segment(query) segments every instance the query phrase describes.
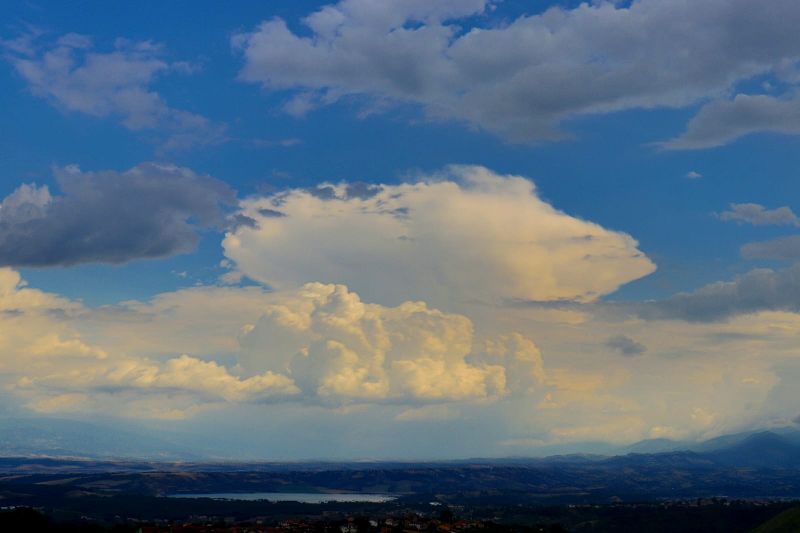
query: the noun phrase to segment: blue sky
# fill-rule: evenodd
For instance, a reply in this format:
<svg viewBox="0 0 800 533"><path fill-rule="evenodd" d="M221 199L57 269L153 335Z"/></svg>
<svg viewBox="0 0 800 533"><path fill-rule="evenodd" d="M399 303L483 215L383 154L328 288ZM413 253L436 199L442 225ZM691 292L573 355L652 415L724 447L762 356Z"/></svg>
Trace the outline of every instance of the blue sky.
<svg viewBox="0 0 800 533"><path fill-rule="evenodd" d="M3 69L0 88L7 110L2 117L3 192L9 193L21 182L50 183L52 166L75 164L87 169L129 168L141 161L160 160L183 165L225 180L244 195L270 187L306 186L321 181L356 180L381 183L394 182L411 170L433 171L449 163L481 164L501 172L524 174L535 180L543 195L559 208L602 225L635 234L646 253L660 258L661 272L624 288L620 296L627 298L658 297L749 269L753 264L737 258L740 244L786 231L721 224L711 214L725 210L729 203L754 202L769 206L783 204L798 193L793 171L798 161L797 138L771 134L753 135L726 146L702 151L661 151L650 144L679 134L701 103L675 110L637 110L571 119L566 128L575 139L533 146L508 143L488 133L465 130L462 125L420 120L419 110L404 105L363 119L356 116L360 104L344 102L297 119L280 112L287 91L271 93L235 80L242 62L228 42L234 33L252 28L257 22L278 16L302 30L298 20L325 2L240 3L233 9L221 9L213 2L128 5L21 3L7 14L4 35L11 39L33 26L44 31L43 41L69 32L91 35L99 51L109 51L118 37L162 43L165 59L197 63L199 71L190 75L170 74L157 78L151 86L173 106L199 113L227 126L231 140L209 149L187 149L161 153L150 132L132 133L113 120L56 109L31 93L25 83L9 66ZM170 272L188 272L201 279L222 258L213 237L207 238L197 255L167 259L156 264L135 263L109 270L92 266L63 270L25 270L26 277L41 286L98 303L141 297L186 284ZM550 5L502 2L494 14L480 19L481 24L493 24L521 13L536 14ZM703 174L702 180L685 180L691 170ZM107 281L100 288L86 281L98 277ZM258 140L276 143L272 146L252 146ZM297 144L280 146L286 140L297 140ZM114 281L128 278L120 287Z"/></svg>
<svg viewBox="0 0 800 533"><path fill-rule="evenodd" d="M442 437L419 420L480 423L496 408L510 421L486 453L534 453L536 445L613 438L615 427L640 412L629 439L659 436L690 438L792 419L778 369L791 364L791 332L799 305L774 293L785 282L800 252L795 241L800 153L799 42L787 28L800 14L793 2L776 0L759 12L746 2L720 0L611 2L443 1L434 8L411 0L383 9L372 0L241 2L223 7L218 2L27 2L2 7L0 82L0 196L35 206L38 223L0 211L0 250L5 268L27 282L26 300L60 298L57 308L79 306L62 335L106 353L114 334L97 314L158 313L155 302L216 290L232 301L257 291L270 307L306 282L343 283L365 303L393 308L405 297L471 320L477 346L487 334L506 336L513 330L533 340L544 361L535 399L521 399L512 391L444 394L438 399L397 391L366 402L357 393L322 399L322 384L309 396L299 376L281 374L280 365L253 363L253 347L235 336L206 351L169 340L163 350L135 343L120 349L126 358L179 374L178 356L220 365L232 387L208 415L187 395L173 410L191 428L195 409L213 419L221 413L258 412L258 401L240 400L245 380L270 373L281 378L290 410L365 410L378 419L386 409L431 438L418 455L428 455ZM397 212L447 207L461 197L443 186L410 191L405 184L445 181L462 193L518 194L531 200L530 239L540 247L488 262L498 241L517 238L515 228L478 207L442 230L406 271L382 279L379 266L404 260L400 245L358 248L352 241L374 242L343 188L339 212L305 194L318 185L363 182L382 185L388 196L370 207L377 209L401 195L417 195ZM11 395L24 412L82 417L97 412L92 384L68 385L51 368L37 378L9 368ZM566 259L541 274L535 269L561 255L561 233L541 235L536 228L550 224L587 231L611 248L588 249L574 278L537 283L573 269ZM709 338L736 332L757 345L739 346L742 376L707 378L723 396L704 399L689 385L699 371L722 372L729 347L705 345ZM642 383L661 368L672 368L686 412L669 421ZM607 398L615 414L602 429L589 425L590 409L579 396ZM565 430L548 418L520 416L526 401L539 406L558 404L571 425ZM142 413L111 411L107 416L145 419L151 397L138 385L116 383L119 398L142 394ZM241 318L242 336L272 343L265 317ZM476 216L499 233L455 242ZM613 354L619 335L647 348L634 359ZM741 393L734 383L761 383L745 407L727 400ZM502 271L531 252L529 280ZM380 431L359 454L376 456L391 427ZM285 206L294 214L273 219L259 215L266 205ZM462 267L429 251L450 247L465 258ZM179 199L163 200L157 184L174 181ZM22 185L48 186L49 199L32 199ZM576 385L592 380L569 372L589 367L603 386ZM776 328L788 335L783 341L752 340ZM21 378L43 384L34 393L19 392ZM489 169L478 179L472 170L442 170L453 164ZM450 291L448 299L434 295L428 276ZM742 247L780 237L789 238L746 253ZM48 62L48 53L74 61L66 69ZM531 191L503 176L523 176L536 184ZM175 224L145 221L150 208ZM672 346L664 339L684 334L690 346ZM75 399L73 410L59 408L55 398ZM320 251L313 269L305 246ZM175 320L191 325L203 320L189 315ZM481 357L468 351L466 371ZM670 307L683 291L686 307ZM331 226L316 226L319 217L332 217ZM289 425L303 415L281 413ZM232 223L236 214L249 217L243 226ZM664 36L646 34L652 27L665 28ZM559 319L543 313L566 307ZM181 379L163 378L179 391ZM640 340L649 327L658 338ZM67 203L64 187L76 188Z"/></svg>

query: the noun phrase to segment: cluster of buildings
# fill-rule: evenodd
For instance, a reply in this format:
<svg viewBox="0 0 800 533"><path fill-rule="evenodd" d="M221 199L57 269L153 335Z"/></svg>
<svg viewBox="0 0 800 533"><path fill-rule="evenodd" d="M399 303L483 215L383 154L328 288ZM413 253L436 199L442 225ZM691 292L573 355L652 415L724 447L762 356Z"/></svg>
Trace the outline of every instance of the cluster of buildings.
<svg viewBox="0 0 800 533"><path fill-rule="evenodd" d="M160 523L139 526L137 533L397 533L438 532L467 533L465 532L496 530L497 526L491 523L474 520L450 520L439 518L430 518L414 514L409 514L404 516L375 518L365 517L350 517L340 520L310 520L298 519L284 520L277 523L270 523L266 520L257 519L243 523L236 523L231 520L198 520L199 517L182 524L169 523Z"/></svg>

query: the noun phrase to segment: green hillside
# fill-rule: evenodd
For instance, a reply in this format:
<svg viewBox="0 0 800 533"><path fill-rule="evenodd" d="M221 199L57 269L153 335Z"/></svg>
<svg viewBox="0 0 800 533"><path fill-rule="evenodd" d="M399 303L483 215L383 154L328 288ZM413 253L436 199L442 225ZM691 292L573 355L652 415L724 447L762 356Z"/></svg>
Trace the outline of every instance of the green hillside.
<svg viewBox="0 0 800 533"><path fill-rule="evenodd" d="M800 532L800 507L796 507L787 510L777 515L757 528L753 530L753 533L795 533Z"/></svg>

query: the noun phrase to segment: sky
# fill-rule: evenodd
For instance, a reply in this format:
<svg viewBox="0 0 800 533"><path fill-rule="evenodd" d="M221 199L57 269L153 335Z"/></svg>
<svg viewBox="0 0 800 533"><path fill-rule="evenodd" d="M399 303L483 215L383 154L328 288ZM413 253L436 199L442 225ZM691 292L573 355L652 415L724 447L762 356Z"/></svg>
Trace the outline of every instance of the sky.
<svg viewBox="0 0 800 533"><path fill-rule="evenodd" d="M0 9L0 416L90 421L172 438L188 451L221 457L289 460L389 458L412 459L537 455L555 450L595 449L653 438L696 441L739 430L796 425L800 411L800 263L800 180L800 4L792 0L637 0L633 1L411 0L274 1L270 2L17 2Z"/></svg>

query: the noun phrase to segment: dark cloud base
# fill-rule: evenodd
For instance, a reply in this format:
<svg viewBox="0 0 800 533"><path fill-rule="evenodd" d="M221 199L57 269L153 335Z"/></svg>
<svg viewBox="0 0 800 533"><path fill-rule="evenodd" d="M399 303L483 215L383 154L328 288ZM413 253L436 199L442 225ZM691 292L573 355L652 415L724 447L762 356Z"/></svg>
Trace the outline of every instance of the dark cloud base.
<svg viewBox="0 0 800 533"><path fill-rule="evenodd" d="M142 164L124 173L112 171L82 173L74 167L57 171L56 176L62 195L51 196L46 188L23 186L2 201L0 212L0 265L15 267L37 267L68 266L91 262L122 263L137 259L162 257L190 251L198 244L198 229L220 227L224 222L223 207L235 203L235 193L227 184L210 177L197 175L187 169L153 164Z"/></svg>

